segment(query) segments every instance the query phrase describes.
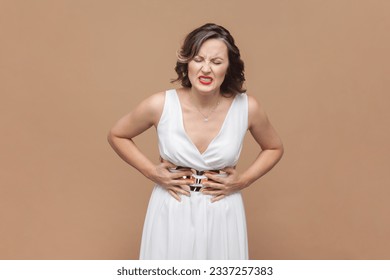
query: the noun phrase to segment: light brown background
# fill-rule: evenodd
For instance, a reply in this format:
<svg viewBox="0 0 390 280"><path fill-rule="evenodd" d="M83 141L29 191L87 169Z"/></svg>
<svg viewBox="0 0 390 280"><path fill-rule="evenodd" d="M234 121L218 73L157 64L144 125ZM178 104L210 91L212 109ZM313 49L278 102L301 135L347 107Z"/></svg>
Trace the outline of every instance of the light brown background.
<svg viewBox="0 0 390 280"><path fill-rule="evenodd" d="M153 184L119 159L110 148L105 136L114 122L150 94L173 87L169 82L174 76L175 53L185 35L194 28L210 21L226 26L235 37L246 65L247 90L263 102L271 120L283 139L286 153L278 166L244 192L247 215L251 259L390 259L390 225L387 217L390 211L389 146L389 96L390 2L345 0L321 1L241 1L186 1L180 0L158 1L103 1L89 0L29 1L1 0L0 5L0 90L1 94L0 199L0 259L137 259L144 216ZM158 156L155 131L151 130L134 140L150 158L157 162ZM239 165L241 171L253 161L259 149L248 135Z"/></svg>

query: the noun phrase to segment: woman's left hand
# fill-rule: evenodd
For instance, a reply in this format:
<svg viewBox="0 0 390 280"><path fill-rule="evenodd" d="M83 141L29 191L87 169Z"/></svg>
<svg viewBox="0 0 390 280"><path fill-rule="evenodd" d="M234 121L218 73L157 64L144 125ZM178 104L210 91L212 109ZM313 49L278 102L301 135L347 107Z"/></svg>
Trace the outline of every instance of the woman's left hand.
<svg viewBox="0 0 390 280"><path fill-rule="evenodd" d="M203 173L209 179L203 183L204 187L201 191L204 194L212 195L215 196L211 199L211 203L217 201L231 194L241 190L246 187L242 181L237 171L232 167L228 167L221 170L226 172L227 176L222 177L217 175L219 174L215 174L208 172Z"/></svg>

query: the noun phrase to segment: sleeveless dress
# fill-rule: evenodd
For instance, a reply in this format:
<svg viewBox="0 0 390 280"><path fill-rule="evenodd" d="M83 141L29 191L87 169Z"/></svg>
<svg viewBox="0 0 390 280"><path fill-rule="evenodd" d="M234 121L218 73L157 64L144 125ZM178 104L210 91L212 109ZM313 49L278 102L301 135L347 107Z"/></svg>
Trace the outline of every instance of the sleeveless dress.
<svg viewBox="0 0 390 280"><path fill-rule="evenodd" d="M248 259L248 251L245 212L241 193L237 192L213 203L209 202L212 196L190 191L190 197L181 194L181 202L176 201L162 186L155 185L149 203L144 224L140 253L140 259ZM176 89L166 91L164 108L157 129L160 157L178 166L189 167L201 171L222 169L229 166L235 166L239 158L244 137L248 127L248 106L247 95L243 93L236 95L230 107L218 134L212 141L204 152L200 153L186 133L183 122L181 106Z"/></svg>

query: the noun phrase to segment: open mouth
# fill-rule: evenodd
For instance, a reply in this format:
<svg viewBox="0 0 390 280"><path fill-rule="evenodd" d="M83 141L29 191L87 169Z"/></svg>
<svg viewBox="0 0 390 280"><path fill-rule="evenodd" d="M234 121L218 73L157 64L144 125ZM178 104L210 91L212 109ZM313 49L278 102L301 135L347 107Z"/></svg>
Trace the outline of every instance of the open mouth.
<svg viewBox="0 0 390 280"><path fill-rule="evenodd" d="M208 85L212 83L213 79L211 77L205 76L200 76L199 79L200 83L204 85Z"/></svg>

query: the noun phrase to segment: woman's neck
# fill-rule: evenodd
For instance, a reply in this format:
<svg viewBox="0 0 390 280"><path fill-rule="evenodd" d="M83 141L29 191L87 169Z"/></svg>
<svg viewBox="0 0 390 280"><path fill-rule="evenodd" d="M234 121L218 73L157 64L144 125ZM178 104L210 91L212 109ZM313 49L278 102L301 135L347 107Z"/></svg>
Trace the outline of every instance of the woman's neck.
<svg viewBox="0 0 390 280"><path fill-rule="evenodd" d="M201 108L207 108L215 106L216 103L220 100L221 96L220 91L219 89L213 92L204 93L202 92L197 91L193 88L189 88L191 89L188 91L191 101L195 103L195 105Z"/></svg>

